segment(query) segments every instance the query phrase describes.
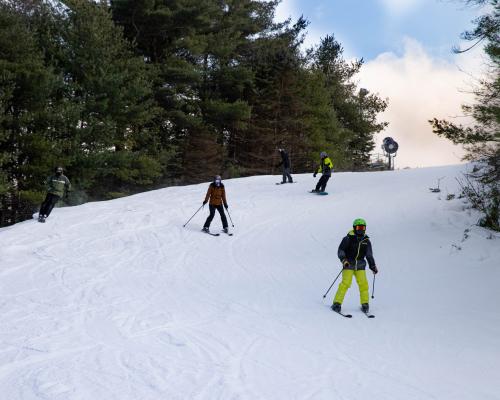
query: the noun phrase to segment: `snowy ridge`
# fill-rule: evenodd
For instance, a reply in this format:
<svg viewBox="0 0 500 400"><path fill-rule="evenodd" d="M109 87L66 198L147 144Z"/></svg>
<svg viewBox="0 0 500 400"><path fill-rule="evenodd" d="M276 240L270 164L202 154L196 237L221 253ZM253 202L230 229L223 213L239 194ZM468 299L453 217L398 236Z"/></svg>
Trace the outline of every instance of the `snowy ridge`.
<svg viewBox="0 0 500 400"><path fill-rule="evenodd" d="M308 194L316 181L311 175L294 175L298 184L276 186L277 176L262 176L224 181L236 235L213 237L199 232L208 213L205 207L185 228L181 227L201 204L208 184L168 188L111 201L55 210L44 225L31 220L0 230L0 391L2 399L148 400L159 399L381 399L499 399L500 322L499 277L500 237L473 225L478 215L463 211L462 199L446 200L446 195L457 191L455 178L466 166L456 166L390 172L334 174L328 185L329 197ZM359 293L355 281L347 294L342 310L354 315L352 319L342 318L329 309L338 282L323 302L322 296L341 268L335 251L356 216L366 218L379 270L371 309L377 318L368 320L359 310ZM441 193L428 192L442 175ZM220 232L220 220L217 213L210 230Z"/></svg>

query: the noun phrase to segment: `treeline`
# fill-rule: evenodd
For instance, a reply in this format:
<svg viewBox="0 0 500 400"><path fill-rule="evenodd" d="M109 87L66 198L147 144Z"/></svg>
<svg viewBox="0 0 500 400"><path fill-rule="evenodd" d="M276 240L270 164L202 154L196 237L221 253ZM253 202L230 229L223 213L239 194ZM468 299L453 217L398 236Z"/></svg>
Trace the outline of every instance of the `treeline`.
<svg viewBox="0 0 500 400"><path fill-rule="evenodd" d="M0 5L0 196L6 201L32 212L36 210L45 192L44 180L56 165L64 165L75 189L69 202L75 204L90 200L109 199L156 187L204 181L220 173L224 178L273 173L278 159L277 146L283 146L291 153L293 173L309 171L320 150L328 151L338 170L365 169L374 145L373 136L387 125L377 120L377 115L387 107L386 101L365 90L358 90L354 79L363 64L363 60L345 61L341 44L331 34L308 51L301 51L307 20L273 22L277 1L237 0L153 0L149 1L33 0L2 1Z"/></svg>

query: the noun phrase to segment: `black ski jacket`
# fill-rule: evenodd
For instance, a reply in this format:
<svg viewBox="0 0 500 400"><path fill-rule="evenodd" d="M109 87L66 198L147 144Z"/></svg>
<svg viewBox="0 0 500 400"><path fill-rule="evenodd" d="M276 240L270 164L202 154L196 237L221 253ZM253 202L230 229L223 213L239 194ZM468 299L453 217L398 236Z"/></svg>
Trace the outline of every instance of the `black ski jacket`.
<svg viewBox="0 0 500 400"><path fill-rule="evenodd" d="M338 256L341 261L347 260L349 263L349 267L345 267L345 269L358 270L364 270L366 266L365 257L368 262L369 266L372 267L376 265L372 252L372 246L368 236L358 237L352 229L343 239L340 244L338 250Z"/></svg>
<svg viewBox="0 0 500 400"><path fill-rule="evenodd" d="M282 150L280 153L282 160L278 165L279 166L283 165L284 168L290 168L290 163L288 154L286 151Z"/></svg>

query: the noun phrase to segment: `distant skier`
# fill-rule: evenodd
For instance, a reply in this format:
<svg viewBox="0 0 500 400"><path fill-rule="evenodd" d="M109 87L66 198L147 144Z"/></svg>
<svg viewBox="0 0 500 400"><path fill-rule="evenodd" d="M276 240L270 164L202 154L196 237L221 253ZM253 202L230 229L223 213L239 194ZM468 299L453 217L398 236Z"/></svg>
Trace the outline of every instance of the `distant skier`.
<svg viewBox="0 0 500 400"><path fill-rule="evenodd" d="M277 165L277 167L282 166L283 170L283 175L281 184L283 184L287 183L287 178L289 183L293 183L293 181L292 177L290 173L290 162L288 153L282 148L279 148L278 150L280 154L281 158L281 162Z"/></svg>
<svg viewBox="0 0 500 400"><path fill-rule="evenodd" d="M369 285L367 280L365 270L366 264L365 257L368 261L369 267L375 275L378 272L372 252L372 246L368 236L366 234L366 223L364 219L358 218L353 221L353 229L344 237L339 246L338 251L338 256L341 261L343 266L342 275L342 280L333 301L332 310L340 312L342 303L345 295L351 284L354 274L360 291L360 301L363 312L367 313L369 310Z"/></svg>
<svg viewBox="0 0 500 400"><path fill-rule="evenodd" d="M226 216L224 212L224 208L228 209L224 185L222 184L220 176L215 176L214 181L209 185L203 205L209 202L209 207L210 213L206 221L202 230L205 232L209 232L209 228L215 214L215 210L217 210L221 217L224 232L228 234L228 224Z"/></svg>
<svg viewBox="0 0 500 400"><path fill-rule="evenodd" d="M71 190L71 185L69 180L63 173L63 169L60 165L54 169L55 174L49 177L46 182L47 184L47 192L46 197L40 208L38 220L40 222L45 222L45 220L50 214L52 210L58 201L62 198L67 198Z"/></svg>
<svg viewBox="0 0 500 400"><path fill-rule="evenodd" d="M320 158L320 163L316 171L314 172L313 177L316 177L317 173L322 173L321 177L317 183L316 187L312 191L313 193L320 192L325 192L326 186L329 179L330 179L333 167L333 164L331 160L328 156L324 151L320 153L321 160Z"/></svg>

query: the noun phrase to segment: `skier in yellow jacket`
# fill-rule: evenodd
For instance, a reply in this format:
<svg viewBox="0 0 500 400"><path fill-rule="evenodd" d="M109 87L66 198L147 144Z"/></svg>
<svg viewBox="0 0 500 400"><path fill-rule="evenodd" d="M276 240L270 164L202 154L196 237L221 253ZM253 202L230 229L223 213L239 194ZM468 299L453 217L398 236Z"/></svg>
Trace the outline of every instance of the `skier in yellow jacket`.
<svg viewBox="0 0 500 400"><path fill-rule="evenodd" d="M322 151L320 154L321 159L320 164L315 172L314 171L313 177L316 177L317 173L322 173L321 177L317 183L316 187L311 191L314 193L325 192L326 186L329 179L330 179L333 168L333 164L331 160L328 156L326 152Z"/></svg>

